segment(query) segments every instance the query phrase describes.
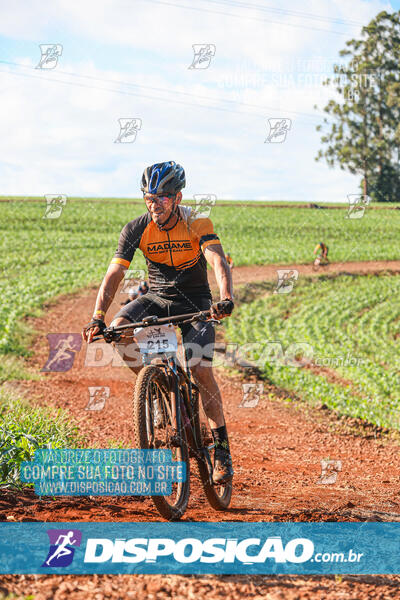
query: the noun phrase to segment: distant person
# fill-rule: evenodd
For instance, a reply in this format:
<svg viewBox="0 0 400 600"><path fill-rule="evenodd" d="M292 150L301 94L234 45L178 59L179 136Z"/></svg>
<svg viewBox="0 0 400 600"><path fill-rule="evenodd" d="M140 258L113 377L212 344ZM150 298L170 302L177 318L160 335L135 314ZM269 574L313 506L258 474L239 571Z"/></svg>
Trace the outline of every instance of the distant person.
<svg viewBox="0 0 400 600"><path fill-rule="evenodd" d="M321 261L325 262L329 262L328 257L328 246L323 242L319 242L315 248L313 253L316 254L319 250L319 254L317 256L320 260Z"/></svg>
<svg viewBox="0 0 400 600"><path fill-rule="evenodd" d="M149 286L147 282L148 281L141 281L139 287L138 285L137 293L137 297L139 297L145 295L149 290Z"/></svg>
<svg viewBox="0 0 400 600"><path fill-rule="evenodd" d="M133 301L138 297L138 293L137 289L133 288L130 288L128 293L128 297L125 301L121 302L121 306L128 304Z"/></svg>
<svg viewBox="0 0 400 600"><path fill-rule="evenodd" d="M125 305L135 300L139 297L145 295L149 290L149 286L147 282L148 281L140 281L140 282L139 286L135 289L134 288L130 288L128 298L127 300L121 303L121 305Z"/></svg>
<svg viewBox="0 0 400 600"><path fill-rule="evenodd" d="M228 265L232 271L233 267L234 269L234 262L230 254L231 253L226 253L226 258Z"/></svg>

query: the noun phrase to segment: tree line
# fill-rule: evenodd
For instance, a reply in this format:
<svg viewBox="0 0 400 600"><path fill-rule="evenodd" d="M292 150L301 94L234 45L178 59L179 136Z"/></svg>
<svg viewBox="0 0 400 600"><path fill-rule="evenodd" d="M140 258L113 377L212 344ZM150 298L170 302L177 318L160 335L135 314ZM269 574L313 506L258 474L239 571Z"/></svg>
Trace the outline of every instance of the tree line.
<svg viewBox="0 0 400 600"><path fill-rule="evenodd" d="M362 175L361 183L362 193L379 202L400 202L400 11L392 13L382 11L366 26L362 28L360 39L353 39L346 42L346 47L338 53L344 60L344 64L335 65L333 76L325 81L324 85L334 85L340 100L331 99L323 110L329 115L317 129L322 132L321 140L323 148L319 152L315 160L325 159L330 167L337 166L352 173Z"/></svg>

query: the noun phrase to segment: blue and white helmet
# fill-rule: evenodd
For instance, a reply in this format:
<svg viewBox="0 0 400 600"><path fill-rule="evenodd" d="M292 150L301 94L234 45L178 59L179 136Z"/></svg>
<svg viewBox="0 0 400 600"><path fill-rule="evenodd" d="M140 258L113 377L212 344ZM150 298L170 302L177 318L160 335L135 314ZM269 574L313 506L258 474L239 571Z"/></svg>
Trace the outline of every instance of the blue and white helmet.
<svg viewBox="0 0 400 600"><path fill-rule="evenodd" d="M153 164L145 169L142 176L142 181L141 190L146 193L161 195L174 195L186 186L185 172L182 166L172 161Z"/></svg>

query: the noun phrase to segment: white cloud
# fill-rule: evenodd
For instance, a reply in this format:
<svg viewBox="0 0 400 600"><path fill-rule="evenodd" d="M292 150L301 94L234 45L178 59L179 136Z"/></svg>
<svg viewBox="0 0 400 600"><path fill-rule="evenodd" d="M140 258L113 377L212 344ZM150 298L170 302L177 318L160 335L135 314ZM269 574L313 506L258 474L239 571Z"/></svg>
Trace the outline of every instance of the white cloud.
<svg viewBox="0 0 400 600"><path fill-rule="evenodd" d="M15 3L2 7L1 33L18 41L63 43L64 49L58 68L45 72L0 66L0 77L2 110L0 114L0 142L6 160L1 168L2 194L42 194L55 192L70 195L137 195L141 170L147 164L161 160L175 159L184 165L188 173L187 195L207 191L220 197L255 198L259 197L314 200L335 199L357 189L358 179L313 161L319 145L319 136L314 129L318 120L299 113L315 114L314 103L322 107L332 92L326 88L301 86L297 77L292 86L287 69L301 57L334 59L347 38L306 29L287 27L243 18L239 19L141 1L112 3L91 0L81 3L59 0L54 2L34 0L20 10ZM388 4L374 0L370 2L336 0L328 5L310 1L302 10L323 15L366 22ZM285 144L264 144L267 117L291 117L293 124ZM192 43L213 42L218 50L208 70L187 70L192 58ZM115 144L119 117L139 117L143 123L134 144ZM34 67L39 57L38 49L35 55L17 55L9 60ZM82 78L77 75L133 82L145 87L123 87L109 82ZM283 82L286 73L286 86L270 85L266 68L273 69ZM304 21L307 25L335 30L340 27L331 23ZM202 3L195 4L227 12L232 8ZM215 105L217 101L221 111L199 107L198 103ZM119 89L127 94L116 94L99 88ZM293 17L283 17L287 21L298 23ZM253 11L248 15L259 17L259 12ZM286 6L298 9L296 2ZM171 90L168 94L154 88ZM274 14L265 17L278 20ZM11 70L21 75L6 74ZM244 106L237 101L257 107Z"/></svg>

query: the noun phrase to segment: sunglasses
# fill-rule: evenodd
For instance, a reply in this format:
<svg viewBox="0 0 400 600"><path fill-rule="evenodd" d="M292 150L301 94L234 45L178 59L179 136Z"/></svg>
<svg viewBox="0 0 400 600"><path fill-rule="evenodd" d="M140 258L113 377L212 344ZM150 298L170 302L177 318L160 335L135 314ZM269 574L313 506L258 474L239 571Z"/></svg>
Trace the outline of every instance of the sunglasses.
<svg viewBox="0 0 400 600"><path fill-rule="evenodd" d="M159 196L155 195L151 195L151 196L144 195L144 199L146 203L150 204L154 203L159 204L167 204L171 199L172 201L175 197L176 196L168 195L170 196L164 195Z"/></svg>

